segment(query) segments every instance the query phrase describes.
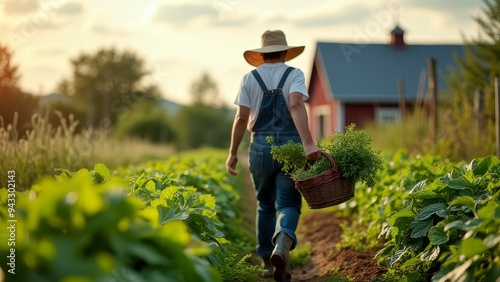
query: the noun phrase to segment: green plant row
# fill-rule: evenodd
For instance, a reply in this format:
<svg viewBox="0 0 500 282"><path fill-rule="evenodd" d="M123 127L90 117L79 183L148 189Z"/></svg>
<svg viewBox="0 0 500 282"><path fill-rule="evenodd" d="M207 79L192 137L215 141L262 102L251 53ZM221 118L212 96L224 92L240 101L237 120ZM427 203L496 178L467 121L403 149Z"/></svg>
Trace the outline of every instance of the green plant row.
<svg viewBox="0 0 500 282"><path fill-rule="evenodd" d="M456 167L445 175L430 183L423 181L416 184L404 197L407 201L403 209L392 214L380 235L389 239L385 246L376 257L383 259L392 267L396 266L419 281L495 281L500 275L500 160L492 156L481 159L474 159L465 167Z"/></svg>
<svg viewBox="0 0 500 282"><path fill-rule="evenodd" d="M423 155L411 156L403 150L391 156L384 155L384 168L375 175L375 185L369 186L364 183L358 183L354 199L335 208L340 213L357 218L352 226L344 226L344 235L341 243L343 247L352 246L359 250L370 248L380 248L378 259L390 268L385 281L496 281L490 278L500 276L498 265L500 261L500 216L499 183L500 161L495 157L477 158L468 163L453 163L438 156Z"/></svg>
<svg viewBox="0 0 500 282"><path fill-rule="evenodd" d="M24 192L16 192L15 213L15 274L10 273L8 265L12 247L5 244L0 245L0 262L7 281L221 281L228 281L227 277L239 276L246 280L256 279L259 269L241 265L247 257L239 259L230 253L233 249L230 239L240 238L234 226L238 219L236 208L238 196L224 174L224 156L214 156L202 157L197 155L192 157L172 158L164 162L149 163L142 166L125 168L112 172L101 164L95 165L93 170L81 169L75 172L63 168L56 177L48 177ZM7 230L10 216L8 209L1 209L2 230ZM1 206L8 206L9 191L2 189L0 195Z"/></svg>

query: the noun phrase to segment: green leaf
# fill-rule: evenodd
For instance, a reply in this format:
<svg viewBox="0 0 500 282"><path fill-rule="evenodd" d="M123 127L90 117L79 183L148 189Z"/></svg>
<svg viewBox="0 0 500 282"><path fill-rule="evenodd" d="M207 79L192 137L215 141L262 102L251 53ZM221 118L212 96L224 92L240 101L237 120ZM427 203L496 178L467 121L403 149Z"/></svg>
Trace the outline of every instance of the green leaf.
<svg viewBox="0 0 500 282"><path fill-rule="evenodd" d="M407 249L405 248L403 249L401 249L395 252L395 254L391 257L390 264L391 268L395 264L400 260L401 260L404 255L407 251Z"/></svg>
<svg viewBox="0 0 500 282"><path fill-rule="evenodd" d="M456 267L445 275L440 278L437 282L449 282L447 281L460 282L469 281L469 275L467 271L470 266L472 265L473 261L474 260L470 259L461 264L457 265Z"/></svg>
<svg viewBox="0 0 500 282"><path fill-rule="evenodd" d="M149 182L148 180L145 186L145 189L150 192L154 192L156 188L156 185L154 181L153 180L149 180Z"/></svg>
<svg viewBox="0 0 500 282"><path fill-rule="evenodd" d="M483 242L486 247L491 248L495 247L496 245L500 244L500 234L492 234L490 235L489 235L485 238L484 238Z"/></svg>
<svg viewBox="0 0 500 282"><path fill-rule="evenodd" d="M411 223L412 232L411 233L411 237L414 238L420 238L426 236L429 231L433 225L433 223L432 219L430 219L426 221L415 221Z"/></svg>
<svg viewBox="0 0 500 282"><path fill-rule="evenodd" d="M457 190L462 190L472 188L474 187L474 185L468 181L465 177L461 176L461 177L453 179L452 179L447 183L449 188Z"/></svg>
<svg viewBox="0 0 500 282"><path fill-rule="evenodd" d="M467 238L469 239L462 240L459 250L461 254L465 255L467 258L471 258L475 255L479 254L483 254L488 248L483 242L481 239L477 238Z"/></svg>
<svg viewBox="0 0 500 282"><path fill-rule="evenodd" d="M474 175L483 175L487 173L490 166L493 162L491 156L487 156L489 157L486 157L478 163L477 164L472 162L470 163L472 164L468 165L473 167L472 172L473 170Z"/></svg>
<svg viewBox="0 0 500 282"><path fill-rule="evenodd" d="M440 210L442 211L438 211L437 210L436 215L442 218L447 218L448 216L449 215L447 210Z"/></svg>
<svg viewBox="0 0 500 282"><path fill-rule="evenodd" d="M400 227L404 225L409 221L410 223L414 220L415 216L415 215L412 211L407 209L403 209L395 213L389 218L388 222L390 226L396 226Z"/></svg>
<svg viewBox="0 0 500 282"><path fill-rule="evenodd" d="M414 185L412 189L410 190L410 194L416 193L424 189L426 185L427 180L423 180Z"/></svg>
<svg viewBox="0 0 500 282"><path fill-rule="evenodd" d="M488 205L483 207L478 210L478 216L481 218L486 218L484 219L491 218L500 218L500 206L498 205Z"/></svg>
<svg viewBox="0 0 500 282"><path fill-rule="evenodd" d="M481 225L484 221L483 219L474 218L465 222L458 220L454 221L446 225L444 229L446 231L453 229L456 229L465 231L469 231L474 229Z"/></svg>
<svg viewBox="0 0 500 282"><path fill-rule="evenodd" d="M446 209L446 205L442 203L434 203L436 204L432 204L425 207L419 212L415 218L416 221L420 221L425 220L429 218L438 212Z"/></svg>
<svg viewBox="0 0 500 282"><path fill-rule="evenodd" d="M436 226L434 227L433 227L429 230L428 237L432 244L437 245L441 245L449 241L449 237L447 233L442 226Z"/></svg>
<svg viewBox="0 0 500 282"><path fill-rule="evenodd" d="M458 205L461 206L466 206L472 211L476 210L475 209L475 206L476 204L473 198L469 196L459 196L450 202L449 205L452 206Z"/></svg>
<svg viewBox="0 0 500 282"><path fill-rule="evenodd" d="M420 190L422 191L417 191L410 194L409 196L414 199L421 200L440 199L442 198L442 196L435 192L431 190Z"/></svg>
<svg viewBox="0 0 500 282"><path fill-rule="evenodd" d="M420 260L425 261L433 261L439 256L440 252L440 247L439 245L435 245L430 249L423 252L422 253L420 256Z"/></svg>
<svg viewBox="0 0 500 282"><path fill-rule="evenodd" d="M417 257L412 257L408 259L399 267L402 269L413 269L420 263L421 263L420 259ZM411 281L413 281L412 279Z"/></svg>
<svg viewBox="0 0 500 282"><path fill-rule="evenodd" d="M375 259L379 259L379 258L387 255L391 253L391 252L394 248L394 246L393 244L389 244L379 251L374 257Z"/></svg>
<svg viewBox="0 0 500 282"><path fill-rule="evenodd" d="M111 176L111 175L108 168L103 164L101 163L97 163L99 164L94 165L93 173L93 177L96 184L102 184L108 182Z"/></svg>

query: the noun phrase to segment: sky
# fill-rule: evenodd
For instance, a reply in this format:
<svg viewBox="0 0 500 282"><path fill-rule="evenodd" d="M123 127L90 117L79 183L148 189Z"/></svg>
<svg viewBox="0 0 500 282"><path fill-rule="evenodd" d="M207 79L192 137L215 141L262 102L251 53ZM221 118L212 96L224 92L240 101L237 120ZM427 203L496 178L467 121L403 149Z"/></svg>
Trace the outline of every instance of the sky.
<svg viewBox="0 0 500 282"><path fill-rule="evenodd" d="M310 76L317 42L372 43L388 43L390 31L398 24L405 30L405 43L410 44L438 44L443 43L462 44L465 39L477 38L479 29L473 17L482 15L483 1L477 0L298 0L289 1L241 0L62 0L0 0L0 44L7 45L13 53L13 63L19 67L21 89L37 95L54 93L57 85L61 80L70 78L72 71L70 60L83 53L93 53L99 49L114 47L121 51L128 50L133 51L145 61L145 66L151 73L145 77L144 83L158 84L164 98L183 104L190 103L190 86L206 72L218 85L220 99L231 106L243 76L254 68L243 59L243 51L261 47L261 35L265 30L284 30L289 46L305 45L305 53L287 63L302 70L308 84Z"/></svg>

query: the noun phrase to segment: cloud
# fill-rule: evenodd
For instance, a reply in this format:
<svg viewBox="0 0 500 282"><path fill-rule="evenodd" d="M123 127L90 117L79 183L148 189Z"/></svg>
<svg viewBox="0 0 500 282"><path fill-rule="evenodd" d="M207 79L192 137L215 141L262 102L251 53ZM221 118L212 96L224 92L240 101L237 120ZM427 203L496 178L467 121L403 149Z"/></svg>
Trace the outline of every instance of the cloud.
<svg viewBox="0 0 500 282"><path fill-rule="evenodd" d="M68 3L60 8L59 11L59 13L65 15L69 15L73 16L74 15L81 14L83 11L83 5L79 3L78 3L70 2L72 3Z"/></svg>
<svg viewBox="0 0 500 282"><path fill-rule="evenodd" d="M351 5L340 9L332 10L328 11L324 11L321 13L315 13L308 15L304 17L294 19L293 22L297 27L304 28L318 27L331 26L338 24L358 23L364 20L371 15L371 11L364 6L358 5Z"/></svg>
<svg viewBox="0 0 500 282"><path fill-rule="evenodd" d="M231 6L230 8L226 7L224 9L216 5L198 4L191 4L186 4L176 5L168 4L156 7L150 18L151 21L157 23L161 23L178 27L197 25L211 26L216 27L241 27L254 20L254 18L246 15L240 15L237 13L230 13L236 8Z"/></svg>
<svg viewBox="0 0 500 282"><path fill-rule="evenodd" d="M216 9L212 6L206 5L202 5L184 4L176 6L172 5L167 5L159 6L155 12L152 17L152 22L165 23L179 26L183 25L187 25L197 20L204 19L208 19L210 22L216 19L218 15Z"/></svg>
<svg viewBox="0 0 500 282"><path fill-rule="evenodd" d="M37 0L6 0L3 5L3 8L4 14L9 16L14 15L22 15L34 12L38 9L39 5Z"/></svg>
<svg viewBox="0 0 500 282"><path fill-rule="evenodd" d="M112 36L130 36L132 35L132 31L121 28L117 28L106 25L100 24L92 24L89 28L88 30L93 33L95 34L107 36L109 35Z"/></svg>
<svg viewBox="0 0 500 282"><path fill-rule="evenodd" d="M448 24L450 24L463 21L464 19L468 20L475 16L484 5L483 5L481 0L458 1L454 0L442 0L438 1L432 0L421 0L417 1L407 1L402 5L403 9L401 16L403 17L405 13L404 9L408 8L410 11L414 8L424 11L439 13L449 20ZM451 6L454 9L450 9Z"/></svg>

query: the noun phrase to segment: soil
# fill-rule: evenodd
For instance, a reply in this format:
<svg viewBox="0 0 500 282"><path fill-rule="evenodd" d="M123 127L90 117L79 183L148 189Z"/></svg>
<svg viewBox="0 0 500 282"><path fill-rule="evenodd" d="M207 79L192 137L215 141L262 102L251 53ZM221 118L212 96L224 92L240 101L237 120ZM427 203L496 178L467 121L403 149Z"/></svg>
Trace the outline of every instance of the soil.
<svg viewBox="0 0 500 282"><path fill-rule="evenodd" d="M346 276L351 277L356 281L371 281L372 278L381 277L386 273L386 269L378 264L373 258L378 249L370 250L359 252L352 248L344 248L337 251L335 246L340 240L342 232L340 224L350 219L338 217L332 212L315 212L301 219L297 233L302 243L309 243L311 246L311 254L310 261L306 266L292 268L292 281L326 281L333 276L344 277Z"/></svg>
<svg viewBox="0 0 500 282"><path fill-rule="evenodd" d="M345 221L350 222L350 219L337 216L334 212L320 210L316 210L301 217L297 231L297 236L299 240L299 244L309 244L311 248L310 260L306 265L292 267L292 282L316 282L337 281L348 281L346 280L333 280L332 277L351 277L357 282L373 281L372 278L381 278L387 271L385 267L381 266L372 258L380 249L375 249L359 252L352 248L345 248L338 250L334 246L341 240L342 230L340 224ZM247 183L247 194L243 196L246 200L242 208L247 210L245 221L250 224L246 226L253 226L255 211L255 196L249 181ZM274 281L273 279L261 279L257 282L269 282ZM255 258L251 260L256 263L258 262Z"/></svg>

